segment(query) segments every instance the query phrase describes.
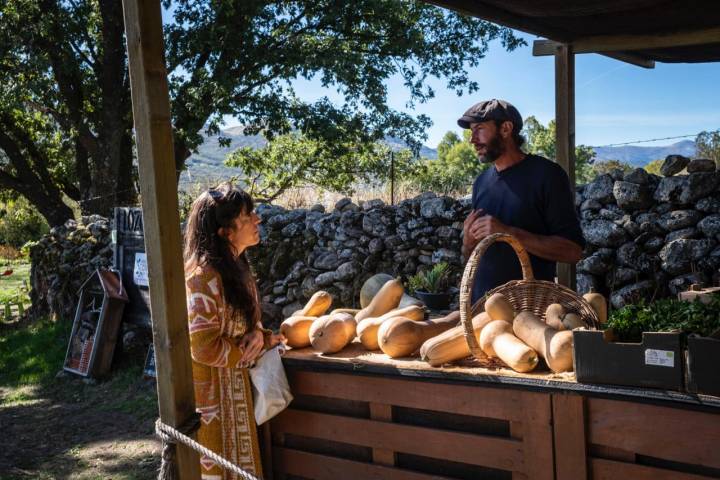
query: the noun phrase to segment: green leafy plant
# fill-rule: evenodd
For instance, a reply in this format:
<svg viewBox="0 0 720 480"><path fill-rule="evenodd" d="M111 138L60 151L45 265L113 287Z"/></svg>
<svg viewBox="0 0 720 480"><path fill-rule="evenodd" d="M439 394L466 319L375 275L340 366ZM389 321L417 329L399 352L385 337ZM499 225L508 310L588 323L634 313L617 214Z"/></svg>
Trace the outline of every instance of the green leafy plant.
<svg viewBox="0 0 720 480"><path fill-rule="evenodd" d="M688 334L692 333L707 336L720 329L720 295L714 295L710 303L705 304L699 301L687 302L674 299L657 300L650 304L641 303L626 306L613 312L608 322L608 328L612 328L620 341L633 342L641 341L642 332L658 332L679 331Z"/></svg>
<svg viewBox="0 0 720 480"><path fill-rule="evenodd" d="M445 262L441 262L434 265L432 269L425 271L421 271L408 278L408 288L414 292L419 291L430 293L442 293L447 290L450 270L449 265Z"/></svg>

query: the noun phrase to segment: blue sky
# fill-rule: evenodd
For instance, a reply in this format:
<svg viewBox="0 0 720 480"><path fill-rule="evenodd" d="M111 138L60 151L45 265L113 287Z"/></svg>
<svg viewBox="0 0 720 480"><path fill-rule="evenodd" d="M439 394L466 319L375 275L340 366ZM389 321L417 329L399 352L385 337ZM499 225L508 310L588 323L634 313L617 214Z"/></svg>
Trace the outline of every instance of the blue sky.
<svg viewBox="0 0 720 480"><path fill-rule="evenodd" d="M720 130L720 63L690 64L669 64L657 63L654 69L645 69L596 54L576 55L576 143L596 146L692 134L705 130ZM498 42L493 42L486 57L469 73L480 84L480 90L471 96L458 97L454 91L446 89L444 81L435 79L430 82L436 93L435 99L415 106L414 113L424 113L432 119L433 125L428 131L427 146L435 147L448 130L460 132L455 120L472 104L485 98L503 98L513 103L524 117L534 115L544 124L554 118L554 61L552 57L532 57L532 41L538 37L518 32L529 44L512 52L506 52ZM294 83L298 96L306 100L315 100L326 95L333 100L339 98L334 89L323 89L318 79L310 81L300 80ZM399 77L388 81L388 99L392 107L404 111L409 97ZM644 146L667 145L680 140L662 140L655 142L638 143ZM233 118L226 118L227 126L237 125Z"/></svg>

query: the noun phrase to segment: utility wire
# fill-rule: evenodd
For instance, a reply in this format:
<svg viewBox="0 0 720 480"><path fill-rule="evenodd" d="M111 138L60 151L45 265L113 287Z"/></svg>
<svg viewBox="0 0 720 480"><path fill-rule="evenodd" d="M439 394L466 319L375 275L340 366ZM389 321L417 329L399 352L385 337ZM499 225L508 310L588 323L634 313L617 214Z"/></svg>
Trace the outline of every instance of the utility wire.
<svg viewBox="0 0 720 480"><path fill-rule="evenodd" d="M627 142L611 144L596 146L591 146L591 148L599 148L621 146L636 144L641 143L647 143L656 141L678 139L684 138L697 137L701 133L710 133L708 134L720 133L720 128L719 130L704 132L699 132L695 134L692 134L676 136L659 138L643 140L638 140Z"/></svg>
<svg viewBox="0 0 720 480"><path fill-rule="evenodd" d="M95 200L111 197L118 195L118 194L132 191L135 190L131 188L129 189L119 190L107 195L103 195L92 197L85 199L77 201L78 204L82 204L85 203Z"/></svg>

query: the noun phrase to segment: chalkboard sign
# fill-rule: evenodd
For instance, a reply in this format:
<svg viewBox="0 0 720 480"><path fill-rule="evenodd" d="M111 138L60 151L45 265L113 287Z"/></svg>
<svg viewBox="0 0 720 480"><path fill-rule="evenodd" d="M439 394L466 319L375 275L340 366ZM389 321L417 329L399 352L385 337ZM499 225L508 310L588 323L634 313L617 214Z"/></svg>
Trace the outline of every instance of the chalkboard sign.
<svg viewBox="0 0 720 480"><path fill-rule="evenodd" d="M141 208L116 207L114 211L114 228L113 232L114 250L114 266L120 272L129 300L125 308L123 320L128 323L145 326L151 326L149 285L144 240L143 221Z"/></svg>

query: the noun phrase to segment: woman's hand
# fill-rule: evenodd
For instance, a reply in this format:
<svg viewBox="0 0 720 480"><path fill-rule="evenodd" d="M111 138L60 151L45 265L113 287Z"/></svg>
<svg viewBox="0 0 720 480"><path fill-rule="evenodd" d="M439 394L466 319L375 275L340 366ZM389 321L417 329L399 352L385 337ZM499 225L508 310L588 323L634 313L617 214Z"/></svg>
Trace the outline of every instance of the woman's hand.
<svg viewBox="0 0 720 480"><path fill-rule="evenodd" d="M247 368L255 361L263 349L264 343L264 337L262 331L256 329L244 335L241 339L239 345L244 351L244 352L238 363L238 367Z"/></svg>
<svg viewBox="0 0 720 480"><path fill-rule="evenodd" d="M272 348L281 343L285 343L287 341L286 337L282 334L278 333L279 334L272 333L269 337L269 348Z"/></svg>

